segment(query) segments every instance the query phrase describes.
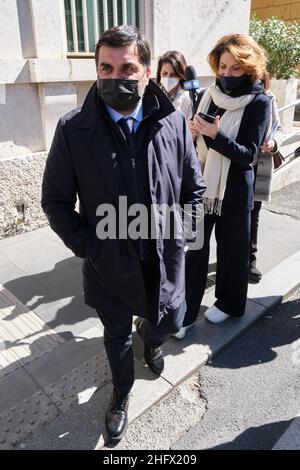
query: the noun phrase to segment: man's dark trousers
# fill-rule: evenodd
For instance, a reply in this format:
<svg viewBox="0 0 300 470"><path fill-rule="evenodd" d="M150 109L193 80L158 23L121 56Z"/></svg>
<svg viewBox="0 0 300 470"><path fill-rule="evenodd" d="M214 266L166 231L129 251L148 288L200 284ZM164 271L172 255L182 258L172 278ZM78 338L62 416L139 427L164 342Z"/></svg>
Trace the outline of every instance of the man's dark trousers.
<svg viewBox="0 0 300 470"><path fill-rule="evenodd" d="M119 313L113 309L113 300L112 303L112 312L97 311L104 328L104 343L112 374L112 379L114 387L120 394L128 394L132 387L134 382L134 360L132 344L132 324L133 316L125 312ZM145 343L154 346L161 345L170 339L171 334L178 332L181 328L184 316L184 310L178 309L172 314L168 313L160 323L159 326L155 326L147 320L143 321L141 332L143 339ZM147 295L147 297L151 302L153 300L155 280L155 271L153 263L149 262L141 262L142 271Z"/></svg>

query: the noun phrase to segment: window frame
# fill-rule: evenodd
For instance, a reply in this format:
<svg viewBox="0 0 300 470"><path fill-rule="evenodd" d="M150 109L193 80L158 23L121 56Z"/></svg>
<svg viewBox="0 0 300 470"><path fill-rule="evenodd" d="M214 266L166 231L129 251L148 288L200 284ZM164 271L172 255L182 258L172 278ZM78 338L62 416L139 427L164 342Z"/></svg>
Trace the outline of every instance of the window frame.
<svg viewBox="0 0 300 470"><path fill-rule="evenodd" d="M126 19L130 18L130 23L126 22L128 24L136 24L138 28L144 25L144 19L142 18L144 10L144 0L64 0L64 7L65 27L67 42L67 58L85 58L89 59L94 57L94 51L90 50L92 41L91 37L94 37L94 48L97 42L96 39L95 29L97 34L98 39L103 31L112 25L123 24L124 15L123 12L126 4ZM99 20L95 20L95 8ZM134 11L130 10L134 1ZM98 9L102 6L102 10ZM122 18L122 23L119 22Z"/></svg>

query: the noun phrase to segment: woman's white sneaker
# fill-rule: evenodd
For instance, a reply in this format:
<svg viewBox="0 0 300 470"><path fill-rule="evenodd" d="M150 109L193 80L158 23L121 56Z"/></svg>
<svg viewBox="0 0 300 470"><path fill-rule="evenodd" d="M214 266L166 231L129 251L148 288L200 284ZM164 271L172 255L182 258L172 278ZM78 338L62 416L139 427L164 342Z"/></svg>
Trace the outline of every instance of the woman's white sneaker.
<svg viewBox="0 0 300 470"><path fill-rule="evenodd" d="M194 325L192 324L184 327L180 327L182 328L176 333L172 334L172 336L178 339L182 339L184 338L187 331L189 329Z"/></svg>
<svg viewBox="0 0 300 470"><path fill-rule="evenodd" d="M207 320L208 320L213 323L220 323L230 317L231 316L223 312L214 305L213 306L206 310L206 311L204 314Z"/></svg>

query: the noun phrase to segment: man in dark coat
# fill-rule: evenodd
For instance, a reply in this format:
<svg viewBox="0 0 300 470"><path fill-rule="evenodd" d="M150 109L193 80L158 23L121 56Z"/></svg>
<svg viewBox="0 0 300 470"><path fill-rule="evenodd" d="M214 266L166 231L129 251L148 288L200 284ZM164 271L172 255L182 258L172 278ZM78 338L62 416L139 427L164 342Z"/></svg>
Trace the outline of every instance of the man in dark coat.
<svg viewBox="0 0 300 470"><path fill-rule="evenodd" d="M104 326L104 342L112 373L114 389L106 415L106 426L110 436L119 440L126 432L128 397L134 381L134 365L132 345L132 316L136 315L142 318L136 327L144 342L144 354L146 363L153 372L159 375L164 367L161 345L180 329L184 314L184 237L164 236L164 216L163 205L199 208L205 188L192 140L185 118L177 111L157 86L150 80L150 47L134 26L118 26L103 33L98 42L95 55L98 79L91 88L82 107L70 112L59 121L47 161L42 188L42 206L52 228L75 255L84 258L83 277L86 303L96 309ZM137 205L146 209L146 215L137 222L134 217ZM79 213L74 210L77 196L80 203Z"/></svg>

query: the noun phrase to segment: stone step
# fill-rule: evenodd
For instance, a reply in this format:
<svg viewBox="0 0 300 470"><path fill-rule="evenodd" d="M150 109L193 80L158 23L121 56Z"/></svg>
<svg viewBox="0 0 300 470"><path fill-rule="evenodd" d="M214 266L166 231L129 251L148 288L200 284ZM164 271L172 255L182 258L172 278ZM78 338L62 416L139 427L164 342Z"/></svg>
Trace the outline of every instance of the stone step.
<svg viewBox="0 0 300 470"><path fill-rule="evenodd" d="M272 192L278 191L300 180L300 157L290 158L287 162L275 171L272 182Z"/></svg>
<svg viewBox="0 0 300 470"><path fill-rule="evenodd" d="M272 183L272 192L278 191L294 183L300 179L300 158L297 158L300 156L300 125L299 127L295 125L292 129L285 130L287 138L281 147L280 150L285 160L282 166L275 170ZM294 135L296 131L299 131L299 134Z"/></svg>
<svg viewBox="0 0 300 470"><path fill-rule="evenodd" d="M286 135L286 139L283 143L280 149L280 150L285 159L295 156L295 152L300 146L300 127L292 127L294 128L285 131ZM297 136L294 132L298 132Z"/></svg>

